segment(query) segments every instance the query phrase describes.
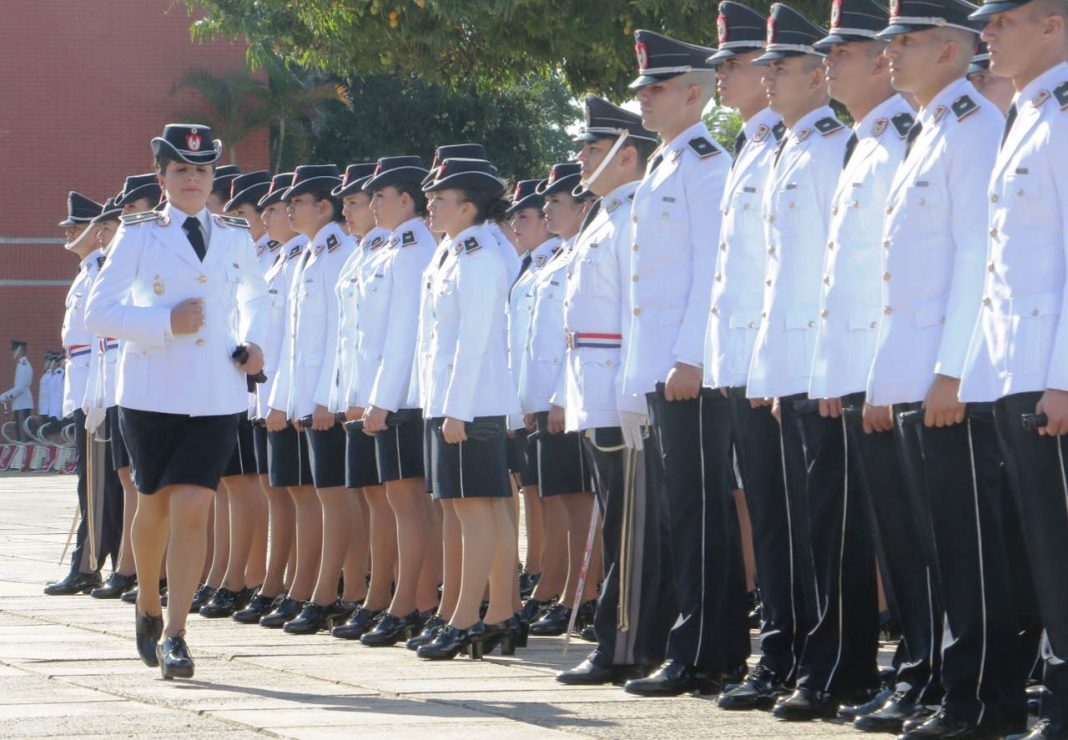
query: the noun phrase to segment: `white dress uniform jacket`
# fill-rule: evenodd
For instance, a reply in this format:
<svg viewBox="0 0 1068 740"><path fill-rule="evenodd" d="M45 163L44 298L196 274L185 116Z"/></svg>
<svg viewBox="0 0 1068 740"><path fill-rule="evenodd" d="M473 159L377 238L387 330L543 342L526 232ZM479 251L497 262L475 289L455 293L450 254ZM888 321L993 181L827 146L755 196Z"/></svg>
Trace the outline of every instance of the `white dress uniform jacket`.
<svg viewBox="0 0 1068 740"><path fill-rule="evenodd" d="M283 245L277 240L272 240L266 233L254 242L262 271L265 275L275 263Z"/></svg>
<svg viewBox="0 0 1068 740"><path fill-rule="evenodd" d="M418 330L420 292L422 277L436 250L437 244L422 218L416 217L402 224L393 231L386 246L371 260L374 266L372 275L361 290L358 319L357 348L361 368L365 363L363 358L368 358L369 371L365 376L361 373L361 381L366 378L368 403L391 412L405 407L409 396Z"/></svg>
<svg viewBox="0 0 1068 740"><path fill-rule="evenodd" d="M868 389L867 402L878 405L923 401L936 373L961 378L966 351L982 299L986 230L987 186L1004 126L1004 116L964 78L948 84L916 117L923 128L893 180L887 203L883 234L883 314Z"/></svg>
<svg viewBox="0 0 1068 740"><path fill-rule="evenodd" d="M826 247L832 199L842 168L849 130L838 121L830 107L822 106L806 114L786 132L763 192L762 209L765 225L766 265L761 322L755 339L747 386L749 398L771 398L803 393L808 390L820 303L821 270Z"/></svg>
<svg viewBox="0 0 1068 740"><path fill-rule="evenodd" d="M516 380L522 409L525 414L549 411L552 398L561 379L566 357L567 342L564 327L563 303L567 280L575 253L575 237L563 240L560 248L537 274L530 289L533 296L521 372Z"/></svg>
<svg viewBox="0 0 1068 740"><path fill-rule="evenodd" d="M720 205L722 220L704 356L704 385L711 388L740 387L746 384L755 338L760 325L765 275L766 251L762 205L763 192L781 136L786 132L779 115L766 108L745 123L746 141L731 169Z"/></svg>
<svg viewBox="0 0 1068 740"><path fill-rule="evenodd" d="M49 416L52 402L53 384L53 369L48 369L43 372L38 382L38 389L37 402L38 414L42 416Z"/></svg>
<svg viewBox="0 0 1068 740"><path fill-rule="evenodd" d="M235 226L224 217L210 215L205 208L197 216L208 248L203 263L197 256L181 225L188 216L169 204L160 212L128 217L112 241L106 261L92 287L86 311L86 326L95 334L122 340L116 392L116 404L133 409L195 416L229 414L248 410L246 377L230 357L238 344L253 343L262 347L266 331L267 293L247 228ZM206 323L197 333L173 336L170 326L172 307L189 298L203 298Z"/></svg>
<svg viewBox="0 0 1068 740"><path fill-rule="evenodd" d="M63 417L82 407L85 401L94 349L95 337L85 325L85 312L91 288L100 268L99 257L103 254L99 249L92 252L81 261L78 273L71 285L65 301L66 308L61 333L61 339L67 359L62 403Z"/></svg>
<svg viewBox="0 0 1068 740"><path fill-rule="evenodd" d="M320 229L306 247L308 253L298 274L289 305L291 332L284 338L277 379L269 398L270 408L285 410L289 419L299 419L313 413L316 406L329 407L332 389L336 381L334 373L334 359L337 351L339 314L336 287L340 270L355 248L355 240L345 233L338 222L331 222Z"/></svg>
<svg viewBox="0 0 1068 740"><path fill-rule="evenodd" d="M620 411L646 413L646 393L653 392L657 383L664 381L676 362L702 367L712 277L714 273L721 213L715 204L720 203L731 160L700 121L665 144L651 161L644 179L636 190L631 215L633 223L628 296L629 323L624 333L623 352L624 364L619 403Z"/></svg>
<svg viewBox="0 0 1068 740"><path fill-rule="evenodd" d="M834 195L822 282L822 299L809 394L813 398L836 398L865 390L870 371L882 311L881 296L883 279L881 235L887 197L894 174L904 157L907 135L914 120L911 107L900 95L894 95L873 109L854 129L857 141L853 154L841 175Z"/></svg>
<svg viewBox="0 0 1068 740"><path fill-rule="evenodd" d="M335 289L337 296L339 316L338 321L338 341L334 364L335 381L328 409L335 412L344 412L350 406L362 407L366 402L360 403L357 386L357 324L359 313L359 283L364 265L380 248L384 247L391 234L388 230L376 227L357 240L357 244L340 271Z"/></svg>
<svg viewBox="0 0 1068 740"><path fill-rule="evenodd" d="M516 280L510 289L509 298L508 326L509 350L509 367L513 377L517 382L522 375L526 354L526 344L529 332L535 294L533 289L536 276L561 247L561 240L555 236L541 244L529 253L530 263L528 267ZM524 428L522 417L517 416L509 420L510 429Z"/></svg>
<svg viewBox="0 0 1068 740"><path fill-rule="evenodd" d="M491 251L493 235L484 225L475 225L455 235L444 265L432 272L428 308L430 339L425 365L429 369L423 409L425 418L451 417L464 421L486 416L506 416L520 412L516 389L508 368L507 333L503 308L509 285L507 272L499 256Z"/></svg>
<svg viewBox="0 0 1068 740"><path fill-rule="evenodd" d="M26 357L20 357L16 363L14 385L0 396L0 401L10 403L12 411L33 410L33 398L31 389L33 377L32 365Z"/></svg>
<svg viewBox="0 0 1068 740"><path fill-rule="evenodd" d="M521 260L515 246L504 233L502 228L498 223L488 222L483 225L493 234L495 240L492 244L505 267L509 285L511 285L519 274Z"/></svg>
<svg viewBox="0 0 1068 740"><path fill-rule="evenodd" d="M290 318L288 307L308 241L306 235L298 234L279 246L275 253L275 259L265 274L268 298L268 326L263 344L265 382L257 386L256 403L252 418L265 418L270 410L269 399L275 385L282 360L282 349L286 336L292 328L289 324Z"/></svg>
<svg viewBox="0 0 1068 740"><path fill-rule="evenodd" d="M620 186L601 198L600 209L579 236L575 246L570 275L566 281L563 309L566 349L564 369L558 389L551 402L564 408L566 431L619 426L619 417L617 408L623 327L629 323L625 311L630 265L631 230L630 209L639 181L634 181Z"/></svg>
<svg viewBox="0 0 1068 740"><path fill-rule="evenodd" d="M991 401L1010 394L1053 389L1068 390L1068 295L1065 260L1068 255L1068 171L1064 159L1068 146L1068 64L1061 63L1040 75L1016 95L1017 117L997 156L987 192L988 225L986 283L982 309L970 343L959 395L964 401Z"/></svg>
<svg viewBox="0 0 1068 740"><path fill-rule="evenodd" d="M413 364L413 377L410 387L407 407L424 409L424 418L429 418L426 413L427 405L427 396L431 380L430 350L433 328L433 318L432 307L434 274L440 270L451 254L452 243L447 234L441 240L423 274L421 285L415 362Z"/></svg>

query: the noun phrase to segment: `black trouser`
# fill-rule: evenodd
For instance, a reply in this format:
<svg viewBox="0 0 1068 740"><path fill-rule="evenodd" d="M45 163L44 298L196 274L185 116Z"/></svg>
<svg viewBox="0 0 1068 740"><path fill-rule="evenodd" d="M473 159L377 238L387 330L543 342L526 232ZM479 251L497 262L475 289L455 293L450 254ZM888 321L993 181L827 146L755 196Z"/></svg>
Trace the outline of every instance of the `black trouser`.
<svg viewBox="0 0 1068 740"><path fill-rule="evenodd" d="M664 659L667 636L674 620L673 591L670 580L662 577L663 547L656 464L649 465L646 460L657 457L655 446L650 442L642 452L623 447L621 430L617 427L605 427L585 431L582 437L584 451L594 471L598 501L603 515L602 528L604 576L593 622L599 644L590 657L597 665L659 665ZM620 604L620 584L625 583L627 591L625 604ZM621 563L624 546L627 551Z"/></svg>
<svg viewBox="0 0 1068 740"><path fill-rule="evenodd" d="M728 389L728 409L734 443L751 523L757 578L762 602L761 663L783 681L789 684L796 679L796 668L807 632L814 621L814 603L808 607L802 583L811 583L811 568L805 567L808 562L807 547L803 552L796 532L803 519L794 517L787 491L782 451L782 433L768 406L753 408L743 386Z"/></svg>
<svg viewBox="0 0 1068 740"><path fill-rule="evenodd" d="M1045 635L1042 647L1045 660L1044 684L1052 697L1043 703L1042 714L1056 723L1068 725L1068 584L1065 574L1068 552L1068 442L1065 437L1041 436L1022 427L1021 414L1034 413L1041 392L1008 395L995 403L994 411L998 440L1005 454L1008 477L1020 518L1034 591Z"/></svg>
<svg viewBox="0 0 1068 740"><path fill-rule="evenodd" d="M798 426L806 477L804 482L806 509L801 515L807 518L818 618L806 638L800 664L797 686L837 694L873 687L877 682L878 617L875 557L871 543L870 513L861 482L861 474L847 453L844 418L820 417L816 400L795 397L781 400L781 416L784 435L791 424Z"/></svg>
<svg viewBox="0 0 1068 740"><path fill-rule="evenodd" d="M81 518L76 537L76 546L71 557L71 570L85 573L91 573L99 570L104 560L110 556L114 568L117 563L123 528L123 490L112 463L110 447L107 443L95 442L94 472L95 484L93 502L93 518L97 561L92 563L89 549L87 505L87 475L88 441L85 426L85 414L79 408L72 414L75 427L75 443L78 456L77 469L77 489ZM109 427L106 423L97 430L97 436L106 438L109 433Z"/></svg>
<svg viewBox="0 0 1068 740"><path fill-rule="evenodd" d="M940 640L942 632L942 611L936 576L929 509L925 504L918 510L915 497L910 494L902 459L903 438L893 431L864 433L862 419L864 393L843 397L848 444L860 469L865 495L872 512L875 549L890 613L902 629L902 639L894 661L897 689L908 692L922 704L938 704L941 699L940 666Z"/></svg>
<svg viewBox="0 0 1068 740"><path fill-rule="evenodd" d="M20 442L26 442L30 441L25 429L24 425L31 413L31 409L19 409L13 411L15 430L15 439Z"/></svg>
<svg viewBox="0 0 1068 740"><path fill-rule="evenodd" d="M662 502L670 533L671 573L679 615L669 635L666 658L711 672L731 671L745 663L751 651L748 633L748 606L737 516L731 492L731 440L726 399L717 391L703 390L698 399L667 402L661 384L655 393L647 394L651 426L663 471Z"/></svg>
<svg viewBox="0 0 1068 740"><path fill-rule="evenodd" d="M1007 489L1005 472L989 404L968 404L965 423L941 428L918 427L922 456L923 484L929 500L945 622L942 649L942 682L946 693L942 705L958 718L984 722L1019 721L1026 717L1024 647L1020 610L1026 611L1026 571L1008 543L1018 538L1018 524Z"/></svg>

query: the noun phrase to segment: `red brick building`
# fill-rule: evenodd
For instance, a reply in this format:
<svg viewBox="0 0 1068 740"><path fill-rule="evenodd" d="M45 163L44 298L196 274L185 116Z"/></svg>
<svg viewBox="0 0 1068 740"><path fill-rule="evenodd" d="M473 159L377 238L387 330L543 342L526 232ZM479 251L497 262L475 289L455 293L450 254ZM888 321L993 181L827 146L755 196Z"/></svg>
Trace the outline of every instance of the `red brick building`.
<svg viewBox="0 0 1068 740"><path fill-rule="evenodd" d="M190 17L183 2L176 0L105 0L91 3L66 0L5 0L0 28L0 158L4 164L0 185L0 391L10 386L14 372L7 339L26 339L35 372L34 399L38 399L37 381L43 351L58 348L66 292L77 267L77 258L63 249L62 231L55 225L65 218L67 192L75 189L102 202L119 189L125 176L151 170L150 139L179 114L202 108L197 95L187 90L171 96L172 83L190 67L204 67L218 74L244 65L244 46L233 43L196 44L189 38ZM267 132L261 132L237 146L237 160L245 170L267 167L268 151Z"/></svg>

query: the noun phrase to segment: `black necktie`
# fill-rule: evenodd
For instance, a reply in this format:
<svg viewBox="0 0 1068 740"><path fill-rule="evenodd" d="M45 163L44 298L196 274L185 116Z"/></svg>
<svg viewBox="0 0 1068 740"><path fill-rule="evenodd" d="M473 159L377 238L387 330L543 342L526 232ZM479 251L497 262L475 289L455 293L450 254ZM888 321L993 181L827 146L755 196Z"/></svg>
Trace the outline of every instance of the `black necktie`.
<svg viewBox="0 0 1068 740"><path fill-rule="evenodd" d="M731 169L735 165L742 150L747 140L744 129L741 129L735 139L732 152L733 158L731 165Z"/></svg>
<svg viewBox="0 0 1068 740"><path fill-rule="evenodd" d="M650 174L656 170L658 166L662 163L664 157L663 153L658 153L652 161L651 165L648 170L648 174Z"/></svg>
<svg viewBox="0 0 1068 740"><path fill-rule="evenodd" d="M788 136L784 135L780 141L776 150L773 162L773 167L776 166L786 146L788 140Z"/></svg>
<svg viewBox="0 0 1068 740"><path fill-rule="evenodd" d="M584 231L592 221L600 210L601 206L601 199L598 199L590 208L583 220L579 232L579 234L583 233Z"/></svg>
<svg viewBox="0 0 1068 740"><path fill-rule="evenodd" d="M523 257L520 269L509 290L509 294L514 287L529 268L532 262L532 254L529 252Z"/></svg>
<svg viewBox="0 0 1068 740"><path fill-rule="evenodd" d="M190 216L184 221L182 228L186 233L190 243L193 247L200 261L203 261L206 255L206 247L200 223L196 217Z"/></svg>
<svg viewBox="0 0 1068 740"><path fill-rule="evenodd" d="M905 158L907 159L912 150L914 143L922 131L922 126L921 122L917 120L911 127L907 136L907 140Z"/></svg>
<svg viewBox="0 0 1068 740"><path fill-rule="evenodd" d="M1008 137L1018 115L1018 110L1016 105L1014 102L1008 110L1003 135L1001 142L1001 147L1003 147Z"/></svg>
<svg viewBox="0 0 1068 740"><path fill-rule="evenodd" d="M848 164L854 152L859 140L855 131L851 135L846 145L843 165L843 169Z"/></svg>

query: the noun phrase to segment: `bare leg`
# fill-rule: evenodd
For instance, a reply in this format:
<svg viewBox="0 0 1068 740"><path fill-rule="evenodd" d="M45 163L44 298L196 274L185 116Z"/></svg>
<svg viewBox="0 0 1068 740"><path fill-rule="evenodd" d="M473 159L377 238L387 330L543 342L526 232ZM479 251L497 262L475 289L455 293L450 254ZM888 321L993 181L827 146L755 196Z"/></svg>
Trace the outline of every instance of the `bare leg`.
<svg viewBox="0 0 1068 740"><path fill-rule="evenodd" d="M399 617L406 616L416 609L416 599L427 542L427 530L424 483L422 478L413 478L386 483L387 498L395 516L397 531L398 577L389 613Z"/></svg>
<svg viewBox="0 0 1068 740"><path fill-rule="evenodd" d="M233 591L240 591L251 584L246 582L245 573L249 560L253 531L258 514L257 500L263 497L259 489L258 476L250 475L240 475L224 478L223 483L228 492L229 508L229 531L230 553L225 573L221 585Z"/></svg>
<svg viewBox="0 0 1068 740"><path fill-rule="evenodd" d="M437 608L439 600L438 586L442 583L443 553L443 535L440 508L429 496L423 493L423 503L427 524L426 546L416 598L417 602L416 607L422 612Z"/></svg>
<svg viewBox="0 0 1068 740"><path fill-rule="evenodd" d="M515 612L513 599L516 592L516 571L515 567L517 546L512 520L515 513L512 499L491 499L493 518L494 546L489 574L489 604L485 619L486 624L498 624L510 618Z"/></svg>
<svg viewBox="0 0 1068 740"><path fill-rule="evenodd" d="M297 486L288 488L294 504L296 540L296 564L289 591L289 597L302 602L310 600L319 569L322 541L322 515L319 501L313 486Z"/></svg>
<svg viewBox="0 0 1068 740"><path fill-rule="evenodd" d="M363 490L350 490L349 502L350 506L351 533L343 566L344 584L344 592L341 597L343 602L350 603L364 601L367 594L366 575L368 571L369 557L368 541L369 537L369 522Z"/></svg>
<svg viewBox="0 0 1068 740"><path fill-rule="evenodd" d="M732 493L736 508L740 531L747 591L752 592L756 586L756 571L751 522L748 511L745 495L743 489L736 489Z"/></svg>
<svg viewBox="0 0 1068 740"><path fill-rule="evenodd" d="M512 531L512 542L514 543L513 562L512 612L518 611L522 605L520 591L519 577L521 564L518 553L518 543L520 519L519 504L519 489L515 479L509 476L512 492L512 497L505 509Z"/></svg>
<svg viewBox="0 0 1068 740"><path fill-rule="evenodd" d="M265 579L266 571L268 540L268 507L265 491L267 484L267 475L256 475L254 495L250 497L250 503L252 507L252 536L249 547L245 575L246 586L261 586Z"/></svg>
<svg viewBox="0 0 1068 740"><path fill-rule="evenodd" d="M270 535L270 545L268 565L261 592L269 596L276 596L285 590L285 575L295 541L294 522L294 505L289 493L285 488L269 487L265 489L268 503Z"/></svg>
<svg viewBox="0 0 1068 740"><path fill-rule="evenodd" d="M213 551L211 557L211 565L205 583L214 588L220 587L223 583L230 556L230 546L229 529L230 525L229 506L229 495L226 485L227 478L223 480L217 490L214 502Z"/></svg>
<svg viewBox="0 0 1068 740"><path fill-rule="evenodd" d="M462 540L460 523L451 501L435 501L441 512L443 553L442 580L442 594L438 612L439 616L450 621L456 608L462 574Z"/></svg>
<svg viewBox="0 0 1068 740"><path fill-rule="evenodd" d="M391 588L398 556L397 547L396 520L388 501L384 486L373 486L364 489L370 512L371 564L371 580L365 603L366 608L377 611L388 607L391 600Z"/></svg>
<svg viewBox="0 0 1068 740"><path fill-rule="evenodd" d="M462 542L462 557L460 590L455 611L449 623L454 627L466 629L479 621L479 609L488 581L496 544L494 503L500 503L485 497L450 501L460 522Z"/></svg>
<svg viewBox="0 0 1068 740"><path fill-rule="evenodd" d="M215 522L215 517L214 506L209 511L209 518L206 531L207 535L206 554L205 561L200 580L201 583L207 583L210 570L214 560L214 556L215 540L214 536ZM223 490L223 486L220 483L219 490Z"/></svg>
<svg viewBox="0 0 1068 740"><path fill-rule="evenodd" d="M119 553L117 572L123 575L129 575L135 572L135 561L131 542L133 521L137 506L138 494L132 479L130 468L127 466L120 468L116 471L123 489L124 505L122 538Z"/></svg>
<svg viewBox="0 0 1068 740"><path fill-rule="evenodd" d="M165 488L151 495L140 495L131 531L131 541L139 584L137 602L140 612L145 615L161 615L160 591L158 587L170 530L169 513L169 489Z"/></svg>
<svg viewBox="0 0 1068 740"><path fill-rule="evenodd" d="M543 500L544 528L545 539L542 576L531 597L539 601L547 601L563 594L568 570L568 545L567 541L568 521L567 510L561 496L553 496Z"/></svg>
<svg viewBox="0 0 1068 740"><path fill-rule="evenodd" d="M194 486L173 486L170 495L170 543L167 554L168 596L167 616L164 635L169 637L184 632L193 597L206 553L207 519L214 492L210 489Z"/></svg>
<svg viewBox="0 0 1068 740"><path fill-rule="evenodd" d="M543 573L543 560L545 549L545 534L544 507L537 485L522 487L522 495L524 507L526 536L527 536L525 559L525 568L529 573L538 574Z"/></svg>
<svg viewBox="0 0 1068 740"><path fill-rule="evenodd" d="M589 530L589 526L594 499L592 493L582 493L556 497L561 500L567 513L567 578L562 595L566 604L573 605ZM581 601L586 601L596 595L599 565L591 555L591 562ZM596 564L598 569L593 568Z"/></svg>

